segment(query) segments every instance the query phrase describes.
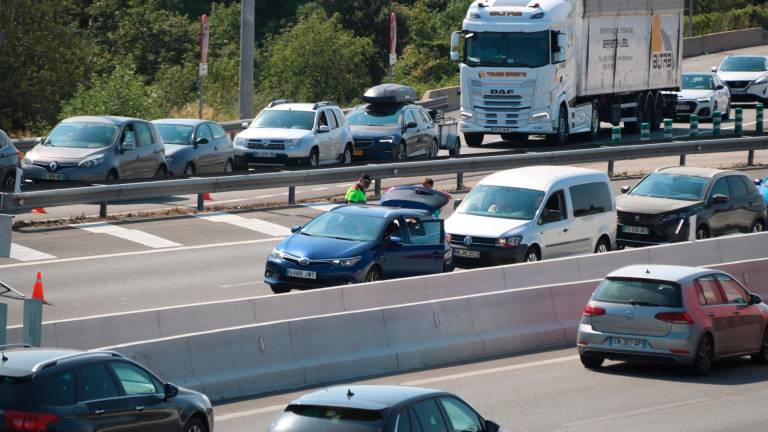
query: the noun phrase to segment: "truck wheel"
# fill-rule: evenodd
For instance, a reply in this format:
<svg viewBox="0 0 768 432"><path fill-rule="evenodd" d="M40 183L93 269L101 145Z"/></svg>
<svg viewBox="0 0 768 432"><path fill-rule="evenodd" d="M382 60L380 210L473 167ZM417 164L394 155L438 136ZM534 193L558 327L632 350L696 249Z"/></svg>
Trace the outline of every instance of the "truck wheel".
<svg viewBox="0 0 768 432"><path fill-rule="evenodd" d="M652 120L650 125L651 131L656 131L660 130L663 122L664 116L664 106L662 94L656 93L654 98L653 113Z"/></svg>
<svg viewBox="0 0 768 432"><path fill-rule="evenodd" d="M465 141L469 147L480 147L482 144L484 138L484 134L480 133L464 133L464 137Z"/></svg>
<svg viewBox="0 0 768 432"><path fill-rule="evenodd" d="M595 141L599 139L600 133L600 123L599 106L597 101L593 101L592 106L591 124L590 135L590 140Z"/></svg>
<svg viewBox="0 0 768 432"><path fill-rule="evenodd" d="M547 141L549 145L554 146L562 146L566 145L568 141L569 129L568 116L567 109L563 106L561 106L557 122L558 124L555 134L551 135L547 135Z"/></svg>
<svg viewBox="0 0 768 432"><path fill-rule="evenodd" d="M449 152L451 157L457 157L460 155L461 151L461 141L459 137L456 137L455 144L453 148Z"/></svg>

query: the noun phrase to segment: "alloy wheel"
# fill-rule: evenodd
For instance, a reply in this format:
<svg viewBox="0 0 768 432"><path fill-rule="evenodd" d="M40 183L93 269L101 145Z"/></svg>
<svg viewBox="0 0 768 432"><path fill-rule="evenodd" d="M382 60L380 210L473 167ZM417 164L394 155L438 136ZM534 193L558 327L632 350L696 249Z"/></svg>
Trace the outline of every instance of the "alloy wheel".
<svg viewBox="0 0 768 432"><path fill-rule="evenodd" d="M229 159L225 165L224 172L225 173L231 173L234 171L234 167L232 161L230 160Z"/></svg>
<svg viewBox="0 0 768 432"><path fill-rule="evenodd" d="M713 360L714 352L711 338L708 336L704 336L699 344L693 366L696 373L700 375L705 375L711 368Z"/></svg>
<svg viewBox="0 0 768 432"><path fill-rule="evenodd" d="M753 226L752 229L752 233L759 233L764 231L766 229L765 228L762 221L758 220Z"/></svg>

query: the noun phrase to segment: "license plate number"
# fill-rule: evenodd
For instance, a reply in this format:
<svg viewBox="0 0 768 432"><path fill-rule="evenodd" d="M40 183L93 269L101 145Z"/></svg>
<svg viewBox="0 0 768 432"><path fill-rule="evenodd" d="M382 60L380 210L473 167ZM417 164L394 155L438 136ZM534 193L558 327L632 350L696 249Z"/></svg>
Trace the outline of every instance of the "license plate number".
<svg viewBox="0 0 768 432"><path fill-rule="evenodd" d="M257 151L252 154L256 157L263 158L272 158L276 157L276 152L270 151Z"/></svg>
<svg viewBox="0 0 768 432"><path fill-rule="evenodd" d="M746 91L743 89L730 89L731 96L732 95L739 95L746 94Z"/></svg>
<svg viewBox="0 0 768 432"><path fill-rule="evenodd" d="M464 258L479 259L480 257L480 253L479 251L463 249L453 249L453 254L458 257Z"/></svg>
<svg viewBox="0 0 768 432"><path fill-rule="evenodd" d="M287 269L286 274L287 276L305 279L312 279L312 280L316 279L316 272L310 271L301 270L293 269Z"/></svg>
<svg viewBox="0 0 768 432"><path fill-rule="evenodd" d="M688 105L684 104L678 104L676 108L679 111L687 111L690 109Z"/></svg>
<svg viewBox="0 0 768 432"><path fill-rule="evenodd" d="M353 156L363 156L364 154L363 150L354 150L353 152Z"/></svg>
<svg viewBox="0 0 768 432"><path fill-rule="evenodd" d="M644 235L649 235L649 229L645 227L630 226L626 225L622 227L622 231L625 233Z"/></svg>
<svg viewBox="0 0 768 432"><path fill-rule="evenodd" d="M514 131L512 128L491 128L492 133L493 132L500 133L510 133Z"/></svg>
<svg viewBox="0 0 768 432"><path fill-rule="evenodd" d="M42 173L42 178L48 180L64 180L65 176L62 174L48 173L44 173L43 175Z"/></svg>
<svg viewBox="0 0 768 432"><path fill-rule="evenodd" d="M633 348L644 348L645 342L643 339L627 338L612 337L610 341L610 345L613 346Z"/></svg>

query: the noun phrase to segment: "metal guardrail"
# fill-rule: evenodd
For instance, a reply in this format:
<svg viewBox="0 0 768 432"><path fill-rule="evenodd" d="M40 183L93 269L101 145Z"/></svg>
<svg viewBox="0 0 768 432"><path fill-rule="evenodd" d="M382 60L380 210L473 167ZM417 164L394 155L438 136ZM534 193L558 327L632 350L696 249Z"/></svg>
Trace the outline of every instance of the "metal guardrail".
<svg viewBox="0 0 768 432"><path fill-rule="evenodd" d="M378 180L382 179L404 177L420 177L426 175L456 174L459 182L464 173L494 171L533 165L567 165L600 162L609 162L610 167L616 161L668 156L681 156L681 163L686 155L747 151L754 160L754 150L768 149L768 137L752 137L697 141L675 142L550 152L530 154L473 157L409 162L300 171L293 171L158 181L124 184L94 186L3 194L0 209L6 213L16 213L35 208L98 203L119 202L172 196L197 194L200 202L203 193L236 191L288 187L290 196L295 197L295 187L352 181L358 178L363 171ZM103 216L107 212L103 206Z"/></svg>

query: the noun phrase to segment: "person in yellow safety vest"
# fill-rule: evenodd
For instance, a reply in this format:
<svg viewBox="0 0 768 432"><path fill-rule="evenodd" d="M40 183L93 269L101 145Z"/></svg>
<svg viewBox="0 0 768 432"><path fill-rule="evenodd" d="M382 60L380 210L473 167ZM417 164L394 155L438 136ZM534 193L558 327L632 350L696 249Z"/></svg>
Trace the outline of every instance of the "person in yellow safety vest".
<svg viewBox="0 0 768 432"><path fill-rule="evenodd" d="M366 191L371 185L372 179L370 175L364 174L358 180L355 185L349 188L346 194L345 199L347 204L364 204L367 202Z"/></svg>

